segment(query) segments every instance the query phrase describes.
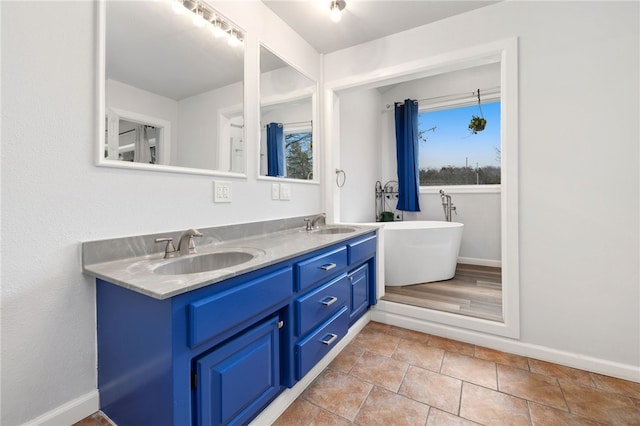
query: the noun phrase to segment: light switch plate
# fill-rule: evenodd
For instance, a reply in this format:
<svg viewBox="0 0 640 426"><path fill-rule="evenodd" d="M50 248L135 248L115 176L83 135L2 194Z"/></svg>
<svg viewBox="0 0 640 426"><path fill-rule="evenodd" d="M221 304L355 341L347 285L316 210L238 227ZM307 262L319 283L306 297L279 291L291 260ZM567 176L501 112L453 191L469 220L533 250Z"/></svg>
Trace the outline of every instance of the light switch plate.
<svg viewBox="0 0 640 426"><path fill-rule="evenodd" d="M214 202L219 203L230 203L232 200L232 182L228 181L220 181L216 180L214 183Z"/></svg>
<svg viewBox="0 0 640 426"><path fill-rule="evenodd" d="M291 198L291 188L290 184L280 184L280 200L290 200Z"/></svg>
<svg viewBox="0 0 640 426"><path fill-rule="evenodd" d="M274 200L279 200L280 198L280 185L276 183L273 183L271 187L271 199Z"/></svg>

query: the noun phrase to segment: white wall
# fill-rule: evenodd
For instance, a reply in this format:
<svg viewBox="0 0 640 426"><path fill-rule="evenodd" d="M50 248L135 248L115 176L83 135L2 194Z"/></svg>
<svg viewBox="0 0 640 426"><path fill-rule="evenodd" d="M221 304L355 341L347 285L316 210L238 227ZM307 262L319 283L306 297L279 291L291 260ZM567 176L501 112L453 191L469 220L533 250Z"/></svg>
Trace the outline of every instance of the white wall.
<svg viewBox="0 0 640 426"><path fill-rule="evenodd" d="M14 2L0 1L2 72L2 313L2 402L0 424L17 425L43 415L51 420L52 410L68 410L63 405L84 397L95 402L96 382L96 337L94 280L81 273L80 245L82 241L311 214L323 210L320 185L291 183L292 200L287 202L270 200L270 182L257 181L258 106L256 101L247 108L248 142L251 148L247 179L224 178L233 182L233 203L213 204L213 176L161 173L98 167L94 165L97 126L95 54L95 2ZM288 56L289 61L316 79L320 71L320 56L259 2L222 2L220 11L249 31L247 39L248 68L258 76L258 35ZM258 99L258 87L257 78L247 81L247 96ZM76 411L76 415L87 416L90 406ZM68 418L55 424L70 424L80 418Z"/></svg>
<svg viewBox="0 0 640 426"><path fill-rule="evenodd" d="M369 76L408 63L485 43L515 37L519 39L519 136L520 348L528 353L541 348L546 354L559 353L572 355L575 362L587 357L612 370L622 371L640 381L639 202L639 50L638 2L502 2L489 7L325 56L325 81L355 81L358 75Z"/></svg>
<svg viewBox="0 0 640 426"><path fill-rule="evenodd" d="M340 122L336 123L340 130L340 164L336 167L345 171L344 185L338 189L340 197L340 217L343 222L375 222L375 182L381 180L380 127L382 115L380 93L374 89L365 90L341 94L339 98ZM343 183L343 176L338 176L340 185Z"/></svg>

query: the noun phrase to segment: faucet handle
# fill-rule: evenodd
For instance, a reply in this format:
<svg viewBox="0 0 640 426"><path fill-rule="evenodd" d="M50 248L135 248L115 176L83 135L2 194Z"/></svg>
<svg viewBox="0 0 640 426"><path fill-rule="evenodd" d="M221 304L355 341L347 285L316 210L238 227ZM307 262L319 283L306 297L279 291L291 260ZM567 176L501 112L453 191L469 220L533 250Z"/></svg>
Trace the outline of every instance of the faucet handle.
<svg viewBox="0 0 640 426"><path fill-rule="evenodd" d="M166 242L167 244L166 243L164 258L170 258L175 256L176 254L176 249L173 243L173 238L169 237L163 237L161 238L156 238L155 241L157 243Z"/></svg>
<svg viewBox="0 0 640 426"><path fill-rule="evenodd" d="M304 220L306 224L305 223L305 227L306 231L311 231L312 229L311 223L311 219L309 218L305 218Z"/></svg>
<svg viewBox="0 0 640 426"><path fill-rule="evenodd" d="M195 230L197 233L192 234L190 239L189 237L189 244L188 249L189 247L189 253L192 254L197 252L195 242L193 239L193 237L201 237L204 235L203 234L196 230Z"/></svg>

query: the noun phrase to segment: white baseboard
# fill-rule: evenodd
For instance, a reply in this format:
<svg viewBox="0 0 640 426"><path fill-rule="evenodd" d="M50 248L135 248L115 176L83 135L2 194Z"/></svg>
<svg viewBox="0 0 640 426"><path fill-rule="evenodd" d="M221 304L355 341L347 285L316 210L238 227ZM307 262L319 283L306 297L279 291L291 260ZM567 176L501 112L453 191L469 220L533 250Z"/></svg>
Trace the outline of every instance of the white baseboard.
<svg viewBox="0 0 640 426"><path fill-rule="evenodd" d="M371 313L371 320L400 327L435 335L519 355L562 365L640 383L640 367L606 360L529 343L471 330L463 329L388 312L375 309Z"/></svg>
<svg viewBox="0 0 640 426"><path fill-rule="evenodd" d="M355 337L364 327L370 320L370 310L361 318L349 328L348 334L306 375L297 383L292 388L286 389L249 424L249 426L269 425L275 422L280 416L302 393L331 362Z"/></svg>
<svg viewBox="0 0 640 426"><path fill-rule="evenodd" d="M99 410L99 393L97 389L66 403L24 424L23 426L50 426L71 425L91 415Z"/></svg>
<svg viewBox="0 0 640 426"><path fill-rule="evenodd" d="M494 267L501 267L501 261L499 260L486 259L476 258L462 257L458 257L457 262L463 264Z"/></svg>

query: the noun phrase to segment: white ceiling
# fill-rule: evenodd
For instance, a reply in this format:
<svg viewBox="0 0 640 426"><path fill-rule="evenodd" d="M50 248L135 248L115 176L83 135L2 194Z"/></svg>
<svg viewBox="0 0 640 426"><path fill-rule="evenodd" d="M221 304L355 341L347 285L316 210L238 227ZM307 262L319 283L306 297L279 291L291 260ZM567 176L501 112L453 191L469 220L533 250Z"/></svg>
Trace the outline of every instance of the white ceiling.
<svg viewBox="0 0 640 426"><path fill-rule="evenodd" d="M328 53L420 26L499 2L498 1L464 0L346 0L346 5L339 23L332 22L329 17L328 0L262 0L264 4L282 19L320 53Z"/></svg>

